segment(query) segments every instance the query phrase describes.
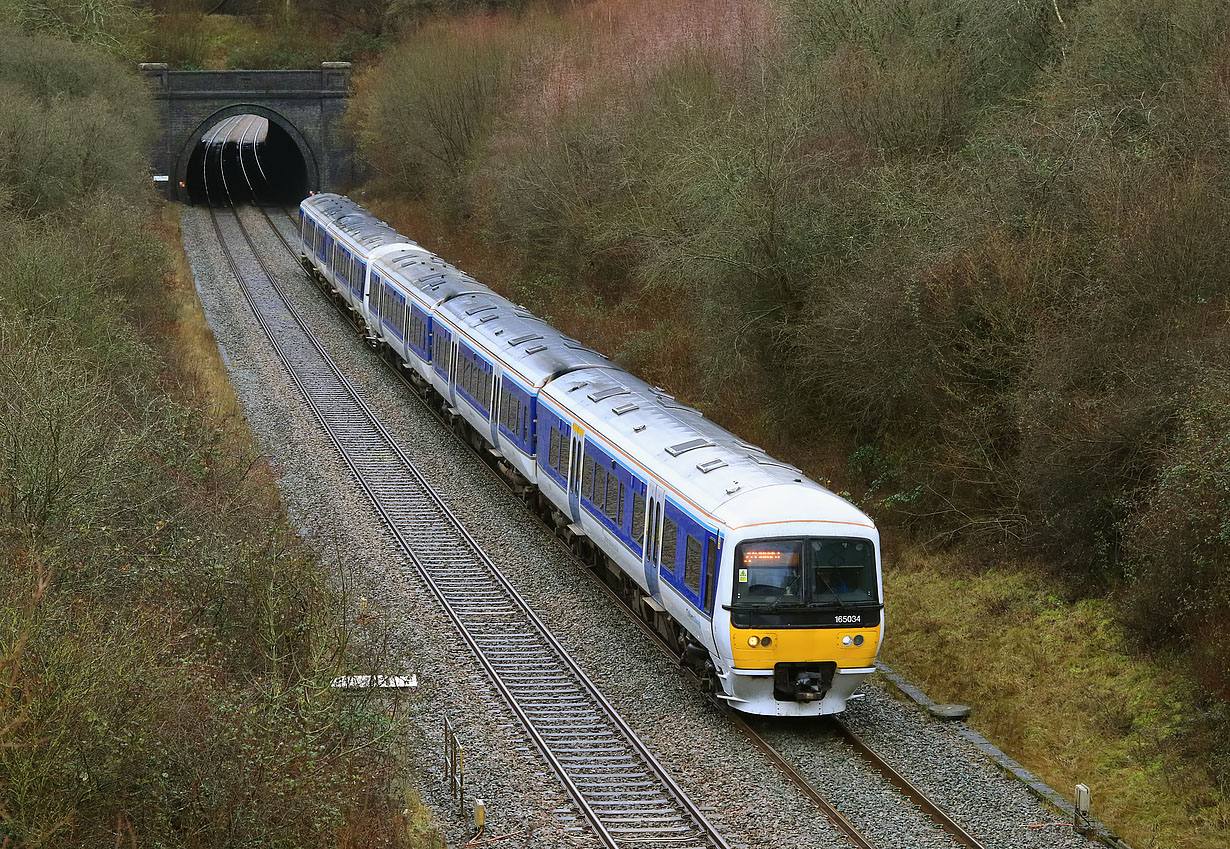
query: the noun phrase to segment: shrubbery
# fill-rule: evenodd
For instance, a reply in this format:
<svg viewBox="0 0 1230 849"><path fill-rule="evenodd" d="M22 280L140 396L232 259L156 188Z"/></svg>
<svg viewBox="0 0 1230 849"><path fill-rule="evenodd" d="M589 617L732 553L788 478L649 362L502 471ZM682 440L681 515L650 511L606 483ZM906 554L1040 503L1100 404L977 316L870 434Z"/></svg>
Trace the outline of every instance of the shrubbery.
<svg viewBox="0 0 1230 849"><path fill-rule="evenodd" d="M377 668L379 644L360 644L345 618L346 600L286 525L254 449L242 432L204 413L195 373L176 370L167 250L158 235L146 161L153 128L149 103L134 73L92 48L31 35L0 34L0 323L0 594L0 841L6 846L410 846L393 788L396 767L386 706L334 694L328 684L340 671Z"/></svg>

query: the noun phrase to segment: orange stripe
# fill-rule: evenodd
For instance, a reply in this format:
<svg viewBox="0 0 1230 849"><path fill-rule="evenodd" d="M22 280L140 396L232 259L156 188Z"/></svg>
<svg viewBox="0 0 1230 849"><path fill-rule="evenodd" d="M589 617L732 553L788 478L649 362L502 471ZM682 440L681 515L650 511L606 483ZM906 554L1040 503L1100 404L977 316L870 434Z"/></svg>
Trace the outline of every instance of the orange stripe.
<svg viewBox="0 0 1230 849"><path fill-rule="evenodd" d="M805 523L820 523L846 525L861 527L866 527L874 530L877 528L872 524L834 520L812 519L799 519L797 520L787 520L766 522L752 523L736 526L730 526L734 529L737 529L770 525Z"/></svg>

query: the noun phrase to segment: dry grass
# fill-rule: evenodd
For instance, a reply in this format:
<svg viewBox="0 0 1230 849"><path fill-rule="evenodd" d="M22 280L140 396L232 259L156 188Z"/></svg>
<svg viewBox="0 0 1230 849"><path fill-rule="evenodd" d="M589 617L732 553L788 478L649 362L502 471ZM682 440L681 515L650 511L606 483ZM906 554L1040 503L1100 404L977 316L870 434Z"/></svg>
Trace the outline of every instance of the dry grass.
<svg viewBox="0 0 1230 849"><path fill-rule="evenodd" d="M1009 563L986 566L953 565L953 558L922 554L910 548L886 565L887 637L881 658L921 685L932 699L970 704L975 709L970 723L1061 792L1069 795L1076 782L1091 786L1095 813L1138 849L1219 849L1230 843L1230 803L1218 799L1206 777L1168 757L1172 737L1185 721L1191 708L1184 670L1127 653L1110 601L1088 599L1069 604L1042 576L1044 569Z"/></svg>
<svg viewBox="0 0 1230 849"><path fill-rule="evenodd" d="M186 387L203 402L204 408L214 418L221 421L234 421L242 416L240 406L229 381L215 337L196 294L194 277L186 255L183 250L178 206L164 205L159 233L173 261L164 286L174 315L173 332L176 340L173 349L175 371L186 383Z"/></svg>
<svg viewBox="0 0 1230 849"><path fill-rule="evenodd" d="M239 476L244 489L246 502L268 516L279 516L283 509L272 471L257 447L231 383L216 340L195 290L195 280L183 246L176 205L166 204L163 208L158 231L172 261L163 285L172 315L162 346L169 365L165 380L173 381L172 393L203 412L217 433L216 450L221 461L231 466ZM231 504L233 494L218 493L224 504Z"/></svg>

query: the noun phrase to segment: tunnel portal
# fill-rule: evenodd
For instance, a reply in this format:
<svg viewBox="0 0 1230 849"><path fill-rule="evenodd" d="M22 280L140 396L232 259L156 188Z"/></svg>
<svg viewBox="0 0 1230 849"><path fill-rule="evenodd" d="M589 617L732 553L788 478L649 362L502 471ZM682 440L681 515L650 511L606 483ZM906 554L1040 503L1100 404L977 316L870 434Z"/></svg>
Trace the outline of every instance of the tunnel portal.
<svg viewBox="0 0 1230 849"><path fill-rule="evenodd" d="M345 191L354 181L352 150L339 125L349 93L350 63L325 63L317 70L281 71L172 71L163 63L147 63L140 66L152 89L161 122L161 133L153 155L154 179L166 196L186 202L220 199L225 186L248 201L254 196L272 202L292 202L315 191Z"/></svg>

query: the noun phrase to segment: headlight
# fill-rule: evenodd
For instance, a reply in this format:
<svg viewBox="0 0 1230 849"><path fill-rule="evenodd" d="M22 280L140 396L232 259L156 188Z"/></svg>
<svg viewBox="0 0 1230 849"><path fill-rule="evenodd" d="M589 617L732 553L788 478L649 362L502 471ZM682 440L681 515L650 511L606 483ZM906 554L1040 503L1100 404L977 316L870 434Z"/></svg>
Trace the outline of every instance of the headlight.
<svg viewBox="0 0 1230 849"><path fill-rule="evenodd" d="M843 646L849 647L853 642L852 638L848 635L843 636L841 641Z"/></svg>
<svg viewBox="0 0 1230 849"><path fill-rule="evenodd" d="M756 636L750 636L748 639L748 645L752 647L756 647L759 643L759 638Z"/></svg>
<svg viewBox="0 0 1230 849"><path fill-rule="evenodd" d="M861 646L864 642L864 636L860 634L854 636L853 643L856 646Z"/></svg>

